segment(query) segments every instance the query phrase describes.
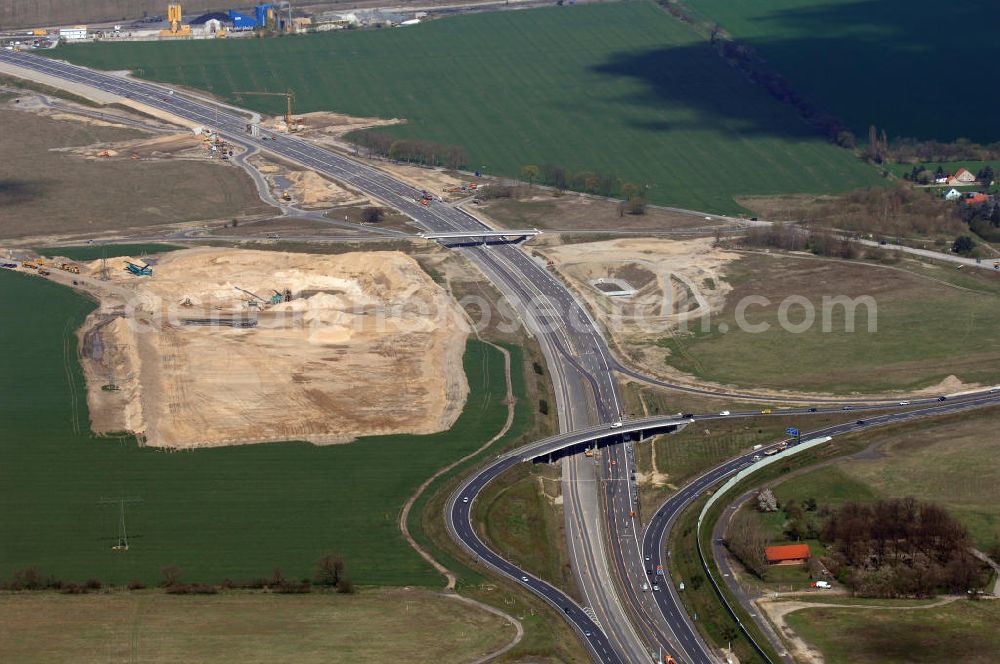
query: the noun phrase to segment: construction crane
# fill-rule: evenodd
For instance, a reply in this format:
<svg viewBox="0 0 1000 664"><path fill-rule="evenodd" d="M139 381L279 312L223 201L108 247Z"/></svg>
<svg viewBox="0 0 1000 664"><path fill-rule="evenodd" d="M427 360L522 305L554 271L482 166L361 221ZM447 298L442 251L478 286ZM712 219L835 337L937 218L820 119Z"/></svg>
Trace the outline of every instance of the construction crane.
<svg viewBox="0 0 1000 664"><path fill-rule="evenodd" d="M160 36L170 37L191 36L191 26L182 24L182 8L180 3L169 3L167 19L169 24L169 28L160 31Z"/></svg>
<svg viewBox="0 0 1000 664"><path fill-rule="evenodd" d="M287 104L287 108L285 116L285 121L289 132L295 131L293 123L293 108L294 92L291 88L284 92L272 92L250 91L242 91L234 92L235 95L247 95L270 96L281 96L286 98Z"/></svg>

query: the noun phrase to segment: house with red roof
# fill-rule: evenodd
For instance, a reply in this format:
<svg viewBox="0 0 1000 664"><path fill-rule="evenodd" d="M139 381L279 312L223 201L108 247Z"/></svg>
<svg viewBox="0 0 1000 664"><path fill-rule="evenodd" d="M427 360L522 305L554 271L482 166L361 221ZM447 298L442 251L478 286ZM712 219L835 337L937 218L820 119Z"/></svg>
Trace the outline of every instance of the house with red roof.
<svg viewBox="0 0 1000 664"><path fill-rule="evenodd" d="M766 560L769 565L795 565L806 564L811 556L808 544L793 544L791 545L772 546L765 549Z"/></svg>
<svg viewBox="0 0 1000 664"><path fill-rule="evenodd" d="M976 182L976 176L967 169L963 167L961 167L952 175L948 179L948 184L971 184Z"/></svg>

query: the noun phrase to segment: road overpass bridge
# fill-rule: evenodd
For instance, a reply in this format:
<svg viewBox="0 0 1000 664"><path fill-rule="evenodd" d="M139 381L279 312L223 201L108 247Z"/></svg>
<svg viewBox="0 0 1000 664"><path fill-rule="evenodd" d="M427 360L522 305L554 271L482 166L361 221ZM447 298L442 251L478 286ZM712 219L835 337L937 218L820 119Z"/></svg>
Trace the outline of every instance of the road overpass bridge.
<svg viewBox="0 0 1000 664"><path fill-rule="evenodd" d="M690 418L655 416L646 418L622 422L617 426L605 424L554 436L542 441L527 450L520 460L527 462L542 459L553 458L568 450L578 451L574 448L593 445L597 446L624 438L635 438L641 440L652 435L677 432L695 420Z"/></svg>
<svg viewBox="0 0 1000 664"><path fill-rule="evenodd" d="M426 232L420 233L420 237L427 239L474 239L478 238L487 239L494 239L532 237L539 235L543 232L537 229L519 230L487 230L470 229L470 230L438 232Z"/></svg>

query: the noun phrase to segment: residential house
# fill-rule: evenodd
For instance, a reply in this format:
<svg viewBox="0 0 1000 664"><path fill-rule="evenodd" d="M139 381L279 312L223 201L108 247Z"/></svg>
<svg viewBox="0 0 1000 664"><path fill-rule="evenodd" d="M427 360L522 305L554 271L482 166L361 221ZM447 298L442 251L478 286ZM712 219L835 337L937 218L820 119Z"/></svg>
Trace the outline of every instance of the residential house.
<svg viewBox="0 0 1000 664"><path fill-rule="evenodd" d="M968 205L973 205L985 203L989 201L989 195L984 193L971 193L966 195L964 202Z"/></svg>
<svg viewBox="0 0 1000 664"><path fill-rule="evenodd" d="M944 199L949 201L953 201L958 199L962 197L962 193L954 188L950 188L944 195Z"/></svg>
<svg viewBox="0 0 1000 664"><path fill-rule="evenodd" d="M948 180L948 184L971 184L976 182L976 176L964 167L957 170Z"/></svg>

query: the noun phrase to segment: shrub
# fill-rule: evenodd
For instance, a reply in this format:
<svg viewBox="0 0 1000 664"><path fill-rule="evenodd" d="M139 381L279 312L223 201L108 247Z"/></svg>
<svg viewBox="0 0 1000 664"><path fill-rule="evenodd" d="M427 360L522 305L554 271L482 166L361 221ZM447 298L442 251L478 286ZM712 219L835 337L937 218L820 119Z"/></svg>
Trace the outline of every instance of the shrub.
<svg viewBox="0 0 1000 664"><path fill-rule="evenodd" d="M343 577L337 582L336 587L336 591L339 593L348 594L352 594L356 591L353 583L349 578Z"/></svg>
<svg viewBox="0 0 1000 664"><path fill-rule="evenodd" d="M140 590L146 587L141 581L133 579L129 582L127 586L129 590Z"/></svg>

